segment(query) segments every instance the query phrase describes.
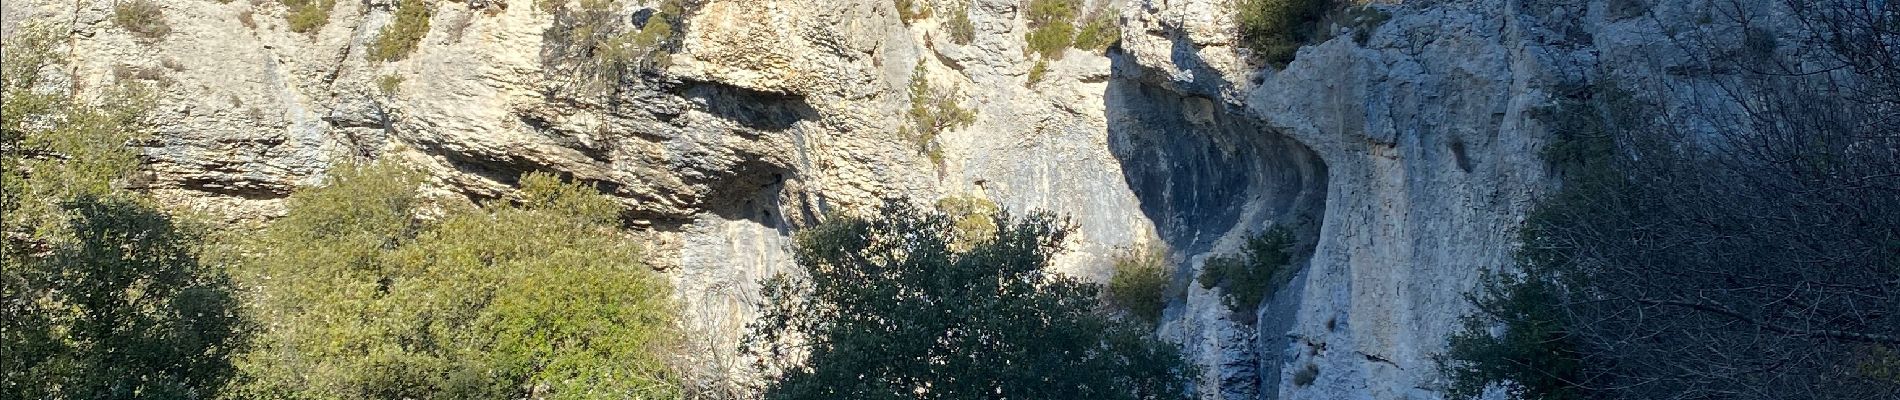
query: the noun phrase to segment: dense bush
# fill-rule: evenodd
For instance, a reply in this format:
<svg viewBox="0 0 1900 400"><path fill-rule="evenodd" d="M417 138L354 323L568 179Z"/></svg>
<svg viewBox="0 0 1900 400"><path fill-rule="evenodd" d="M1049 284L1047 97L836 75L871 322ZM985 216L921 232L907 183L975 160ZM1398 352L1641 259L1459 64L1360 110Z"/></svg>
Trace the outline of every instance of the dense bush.
<svg viewBox="0 0 1900 400"><path fill-rule="evenodd" d="M1087 18L1083 25L1075 35L1074 46L1079 49L1100 52L1105 50L1112 46L1120 40L1120 33L1119 18L1114 9L1099 9Z"/></svg>
<svg viewBox="0 0 1900 400"><path fill-rule="evenodd" d="M1487 273L1481 281L1481 293L1469 296L1479 311L1461 319L1460 329L1450 337L1446 356L1437 360L1440 369L1451 378L1445 394L1453 399L1480 399L1488 388L1499 388L1511 399L1565 400L1590 398L1581 375L1582 355L1577 352L1577 344L1568 332L1574 323L1559 308L1558 288L1545 280ZM1492 335L1492 328L1499 325L1504 327L1500 335Z"/></svg>
<svg viewBox="0 0 1900 400"><path fill-rule="evenodd" d="M1292 252L1295 239L1290 229L1280 226L1276 226L1264 232L1248 236L1238 253L1208 258L1205 262L1198 280L1204 289L1220 289L1223 301L1232 311L1250 317L1259 307L1260 302L1290 279L1294 271L1292 267Z"/></svg>
<svg viewBox="0 0 1900 400"><path fill-rule="evenodd" d="M996 215L997 234L964 251L954 247L955 227L951 217L891 201L867 218L839 215L798 235L795 256L806 274L802 277L781 276L770 281L761 292L763 315L753 327L746 349L762 358L762 370L780 372L764 389L768 399L886 399L1051 398L1140 399L1182 398L1191 371L1175 346L1157 341L1140 327L1119 323L1095 312L1098 287L1046 270L1070 230L1045 213L1014 222L1004 212Z"/></svg>
<svg viewBox="0 0 1900 400"><path fill-rule="evenodd" d="M1074 22L1079 12L1080 0L1030 0L1024 14L1030 30L1026 35L1026 51L1032 54L1039 55L1046 59L1060 59L1063 53L1073 42L1075 35Z"/></svg>
<svg viewBox="0 0 1900 400"><path fill-rule="evenodd" d="M1149 324L1158 323L1168 300L1171 278L1169 273L1170 261L1165 247L1155 246L1126 249L1112 259L1113 274L1104 292L1108 303Z"/></svg>
<svg viewBox="0 0 1900 400"><path fill-rule="evenodd" d="M0 65L0 251L0 331L0 399L73 399L128 398L183 399L215 397L232 370L226 357L241 340L241 322L232 312L233 302L222 274L197 260L198 236L149 206L143 197L123 189L138 167L138 152L127 143L145 134L144 114L151 108L147 91L121 85L101 95L105 103L83 102L68 93L79 89L49 78L54 70L68 65L55 48L60 39L44 29L30 26L7 40Z"/></svg>
<svg viewBox="0 0 1900 400"><path fill-rule="evenodd" d="M423 37L428 33L430 26L431 11L426 1L420 0L404 0L399 3L393 21L382 29L378 37L368 48L368 56L371 60L388 61L397 61L405 58L416 49Z"/></svg>
<svg viewBox="0 0 1900 400"><path fill-rule="evenodd" d="M319 29L327 23L336 3L336 0L277 0L289 10L285 16L291 31L301 33L312 33Z"/></svg>
<svg viewBox="0 0 1900 400"><path fill-rule="evenodd" d="M968 1L961 1L948 12L949 16L944 23L946 29L952 42L961 45L966 45L972 42L975 36L975 30L974 25L969 16L969 5Z"/></svg>
<svg viewBox="0 0 1900 400"><path fill-rule="evenodd" d="M164 16L163 11L157 3L152 0L131 0L116 3L114 7L114 21L118 26L142 37L149 38L160 38L170 33L171 29Z"/></svg>
<svg viewBox="0 0 1900 400"><path fill-rule="evenodd" d="M998 227L994 222L994 216L1000 212L1000 208L988 199L973 195L958 195L940 199L936 204L936 209L953 219L956 235L952 240L952 245L959 249L968 249L996 235Z"/></svg>
<svg viewBox="0 0 1900 400"><path fill-rule="evenodd" d="M677 398L679 387L663 360L677 340L672 327L674 315L665 279L639 263L640 252L616 231L618 203L591 190L540 173L522 178L525 199L518 204L493 204L478 210L451 208L438 219L419 220L418 175L387 164L336 169L332 184L293 195L290 211L245 252L241 282L254 289L251 312L267 324L239 364L246 378L237 388L240 395L263 398Z"/></svg>
<svg viewBox="0 0 1900 400"><path fill-rule="evenodd" d="M1237 6L1237 20L1239 25L1241 46L1253 50L1264 62L1281 67L1291 62L1300 47L1311 42L1321 34L1319 25L1322 18L1335 7L1335 0L1240 0Z"/></svg>

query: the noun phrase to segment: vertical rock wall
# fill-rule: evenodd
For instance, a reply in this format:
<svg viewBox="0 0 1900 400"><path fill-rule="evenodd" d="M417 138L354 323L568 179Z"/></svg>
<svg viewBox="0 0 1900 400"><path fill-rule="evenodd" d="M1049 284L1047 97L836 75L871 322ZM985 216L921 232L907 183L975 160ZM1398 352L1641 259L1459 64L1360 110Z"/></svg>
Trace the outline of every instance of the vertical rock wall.
<svg viewBox="0 0 1900 400"><path fill-rule="evenodd" d="M504 199L524 171L551 171L582 180L622 199L656 266L672 273L709 377L732 376L744 363L730 351L752 314L759 279L792 269L791 233L831 212L863 209L886 197L982 196L1014 210L1049 210L1073 217L1080 229L1058 269L1092 279L1106 279L1108 259L1120 249L1159 242L1174 251L1176 290L1160 330L1206 369L1195 391L1203 399L1433 399L1440 383L1430 360L1465 307L1461 296L1481 269L1507 266L1514 229L1538 193L1551 185L1537 154L1546 134L1533 112L1550 102L1550 87L1596 80L1601 56L1623 63L1668 53L1645 45L1649 26L1606 1L1464 0L1374 5L1391 19L1334 32L1283 69L1255 65L1235 43L1234 0L1090 0L1083 9L1120 13L1122 42L1104 54L1069 49L1040 83L1028 83L1021 0L968 0L975 40L963 45L948 39L944 15L904 23L887 0L706 0L691 9L669 66L622 82L610 96L575 91L542 59L552 18L528 0L430 1L435 17L418 51L402 62L369 61L363 50L392 19L393 0L339 1L326 26L311 34L289 32L277 1L161 1L173 32L160 40L138 38L113 25L110 0L17 0L0 5L0 33L35 23L70 35L79 78L90 86L131 79L162 86L155 139L142 143L155 179L148 189L170 203L253 220L280 215L284 197L297 187L318 184L332 164L375 158L397 159L432 172L432 189L446 199ZM1226 311L1216 294L1191 283L1205 258L1235 250L1244 235L1279 223L1293 226L1304 241L1298 275L1257 310ZM931 86L951 90L976 121L937 138L945 157L935 163L899 131L906 123L912 74L920 65ZM401 79L393 94L377 88L385 76ZM1294 382L1295 372L1318 370L1312 382Z"/></svg>

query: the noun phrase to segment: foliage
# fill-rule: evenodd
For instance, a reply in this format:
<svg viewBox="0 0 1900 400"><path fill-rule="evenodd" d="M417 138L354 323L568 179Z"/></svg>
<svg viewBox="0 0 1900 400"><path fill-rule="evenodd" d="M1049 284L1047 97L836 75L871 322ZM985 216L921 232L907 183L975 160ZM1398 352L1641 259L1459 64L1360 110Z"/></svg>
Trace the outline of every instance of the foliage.
<svg viewBox="0 0 1900 400"><path fill-rule="evenodd" d="M1090 15L1075 35L1074 44L1075 48L1098 52L1105 51L1120 40L1120 28L1118 15L1111 9L1099 9Z"/></svg>
<svg viewBox="0 0 1900 400"><path fill-rule="evenodd" d="M1514 274L1488 277L1471 297L1478 310L1455 335L1439 366L1452 381L1453 398L1476 398L1485 387L1499 387L1520 398L1656 399L1661 398L1791 399L1796 398L1894 398L1900 387L1884 367L1894 364L1888 350L1900 345L1900 294L1881 282L1900 282L1900 212L1900 148L1888 133L1900 128L1900 98L1884 88L1900 87L1890 50L1881 46L1900 34L1873 29L1869 15L1891 15L1860 1L1785 2L1809 31L1841 65L1816 70L1759 71L1733 64L1797 66L1774 48L1777 34L1743 35L1741 53L1757 57L1706 56L1710 64L1680 71L1700 80L1722 76L1726 97L1680 99L1662 95L1652 99L1613 83L1556 87L1556 103L1537 117L1555 136L1543 154L1564 185L1532 210L1521 229ZM1669 114L1681 110L1731 109L1743 112L1721 116ZM1698 51L1737 54L1732 45L1684 47ZM1750 26L1695 27L1746 32Z"/></svg>
<svg viewBox="0 0 1900 400"><path fill-rule="evenodd" d="M958 2L955 7L948 11L949 17L944 23L952 42L961 45L966 45L972 42L975 36L975 28L969 16L969 5L968 1Z"/></svg>
<svg viewBox="0 0 1900 400"><path fill-rule="evenodd" d="M930 17L932 13L932 7L927 3L921 3L916 0L894 0L894 7L897 11L901 21L906 24Z"/></svg>
<svg viewBox="0 0 1900 400"><path fill-rule="evenodd" d="M835 399L1089 398L1120 399L1180 398L1190 371L1176 347L1154 340L1140 329L1095 314L1097 287L1045 270L1071 230L1046 213L1013 222L1002 212L995 217L998 234L965 251L954 249L955 223L948 215L926 212L892 199L870 217L837 216L798 235L795 253L805 277L777 276L762 291L764 313L747 340L747 350L761 356L763 370L781 372L766 388L766 399Z"/></svg>
<svg viewBox="0 0 1900 400"><path fill-rule="evenodd" d="M389 164L339 167L332 184L293 195L289 213L254 244L241 278L246 287L255 287L252 312L270 323L239 364L247 378L236 387L242 396L276 398L677 398L679 388L661 359L676 338L672 328L673 314L664 279L638 263L639 251L616 231L618 205L590 189L536 173L523 177L524 200L519 204L495 204L479 209L452 209L436 220L417 219L419 176Z"/></svg>
<svg viewBox="0 0 1900 400"><path fill-rule="evenodd" d="M999 206L987 199L973 195L961 195L943 198L936 203L936 209L953 219L955 236L952 240L952 245L957 249L969 249L982 242L991 238L997 233L998 227L993 219L1000 211Z"/></svg>
<svg viewBox="0 0 1900 400"><path fill-rule="evenodd" d="M114 7L114 21L118 26L142 37L149 38L160 38L170 33L171 29L164 16L162 8L153 0L130 0L116 3Z"/></svg>
<svg viewBox="0 0 1900 400"><path fill-rule="evenodd" d="M949 130L966 128L975 121L975 111L961 107L957 100L960 94L953 91L940 90L931 86L928 79L926 67L921 61L914 70L909 91L911 104L908 114L913 125L905 128L905 133L916 145L921 153L928 155L935 164L942 164L942 154L936 137Z"/></svg>
<svg viewBox="0 0 1900 400"><path fill-rule="evenodd" d="M150 90L139 84L126 82L107 88L99 103L74 100L75 87L50 77L68 63L56 48L60 40L48 29L29 28L8 39L0 83L0 161L0 186L5 187L7 210L5 229L9 235L39 236L67 223L59 211L60 203L83 196L106 197L112 194L139 165L138 152L126 143L144 137L145 114L152 108Z"/></svg>
<svg viewBox="0 0 1900 400"><path fill-rule="evenodd" d="M62 205L71 216L68 236L52 241L50 254L28 254L7 248L7 306L9 319L19 315L24 320L7 322L4 337L11 360L3 385L22 398L78 399L125 398L191 399L213 397L233 371L227 357L241 341L241 326L226 279L214 269L199 265L194 249L198 238L179 229L168 215L130 199L81 196Z"/></svg>
<svg viewBox="0 0 1900 400"><path fill-rule="evenodd" d="M1112 260L1114 274L1104 290L1108 303L1150 324L1158 323L1168 300L1168 293L1170 285L1169 259L1165 246L1153 246L1127 249Z"/></svg>
<svg viewBox="0 0 1900 400"><path fill-rule="evenodd" d="M1049 69L1048 62L1049 61L1038 59L1031 67L1026 76L1026 85L1032 86L1038 83L1044 79Z"/></svg>
<svg viewBox="0 0 1900 400"><path fill-rule="evenodd" d="M1030 0L1024 15L1027 20L1030 31L1026 35L1026 51L1031 54L1040 55L1045 59L1060 59L1065 51L1073 42L1075 35L1074 21L1079 13L1080 0Z"/></svg>
<svg viewBox="0 0 1900 400"><path fill-rule="evenodd" d="M291 31L301 33L313 33L327 24L328 19L336 4L336 0L277 0L288 9L286 19Z"/></svg>
<svg viewBox="0 0 1900 400"><path fill-rule="evenodd" d="M135 87L118 87L104 96L112 101L94 104L76 100L71 86L48 78L48 73L67 63L55 48L58 41L48 29L29 27L7 40L0 70L0 210L0 315L0 349L0 399L201 398L214 396L232 370L226 358L242 334L223 276L215 269L201 265L196 257L197 235L176 225L170 217L147 206L141 197L120 188L138 165L137 153L126 142L143 134L150 99Z"/></svg>
<svg viewBox="0 0 1900 400"><path fill-rule="evenodd" d="M612 0L543 0L538 3L542 10L554 14L554 23L544 32L543 61L556 76L574 80L566 83L581 86L591 92L605 92L614 89L628 77L641 72L659 70L668 66L678 23L684 18L686 11L679 0L663 0L643 25L636 28L628 24L617 2Z"/></svg>
<svg viewBox="0 0 1900 400"><path fill-rule="evenodd" d="M400 92L401 85L405 79L399 75L392 74L382 76L377 79L376 84L379 91L386 96L394 96Z"/></svg>
<svg viewBox="0 0 1900 400"><path fill-rule="evenodd" d="M426 1L418 0L404 0L399 3L393 21L383 28L377 39L372 43L367 51L370 60L387 61L398 61L405 58L416 49L423 38L429 31L431 10Z"/></svg>
<svg viewBox="0 0 1900 400"><path fill-rule="evenodd" d="M1579 385L1582 359L1567 329L1573 324L1558 307L1557 287L1547 280L1527 279L1511 275L1486 273L1479 284L1481 295L1467 295L1479 312L1462 318L1460 330L1450 337L1446 356L1436 359L1440 369L1451 379L1445 395L1454 399L1482 399L1487 387L1500 386L1509 399L1550 400L1593 398ZM1493 327L1502 324L1502 334L1492 335Z"/></svg>
<svg viewBox="0 0 1900 400"><path fill-rule="evenodd" d="M1250 317L1264 298L1291 279L1293 273L1291 252L1295 239L1291 230L1282 226L1274 226L1267 231L1249 236L1244 242L1239 253L1213 257L1206 260L1198 280L1204 289L1220 288L1223 302L1233 311Z"/></svg>
<svg viewBox="0 0 1900 400"><path fill-rule="evenodd" d="M1237 17L1240 28L1240 41L1242 46L1252 50L1267 63L1282 68L1292 61L1299 47L1309 43L1320 35L1318 23L1327 12L1335 7L1335 0L1241 0L1238 5Z"/></svg>

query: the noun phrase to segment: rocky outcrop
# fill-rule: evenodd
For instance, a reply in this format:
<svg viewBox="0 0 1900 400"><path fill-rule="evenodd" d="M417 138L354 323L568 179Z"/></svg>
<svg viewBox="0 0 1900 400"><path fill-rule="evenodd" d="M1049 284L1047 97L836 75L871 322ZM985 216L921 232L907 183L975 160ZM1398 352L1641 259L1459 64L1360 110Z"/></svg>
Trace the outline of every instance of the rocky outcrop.
<svg viewBox="0 0 1900 400"><path fill-rule="evenodd" d="M759 280L791 269L790 233L832 212L861 209L887 197L981 196L1015 210L1050 210L1073 218L1079 230L1059 269L1101 280L1116 249L1159 242L1173 249L1180 296L1171 302L1160 330L1206 368L1195 393L1201 398L1437 399L1432 357L1466 306L1460 296L1481 269L1508 265L1514 227L1549 181L1537 154L1547 134L1533 111L1550 103L1550 87L1595 80L1600 56L1629 61L1663 51L1634 44L1645 26L1606 3L1478 0L1372 5L1390 20L1336 29L1283 69L1257 65L1235 44L1234 0L1093 0L1084 8L1120 10L1123 40L1104 54L1069 49L1040 82L1029 83L1020 0L968 0L974 39L963 45L950 39L942 16L905 23L885 0L706 0L690 8L665 67L643 72L603 92L580 90L543 58L553 18L529 0L431 1L433 23L416 52L400 62L370 61L364 49L392 19L392 0L340 1L322 29L291 33L277 1L163 1L170 35L144 39L114 27L108 1L25 0L4 2L1 32L32 22L70 33L79 75L98 85L120 78L161 84L155 139L142 143L155 179L150 189L166 202L242 219L271 218L296 187L317 184L336 163L387 157L431 171L433 189L445 199L505 199L521 173L546 170L586 182L623 200L630 223L647 240L652 263L673 275L710 386L745 369L731 349L751 317ZM1234 250L1244 235L1275 225L1293 226L1304 241L1298 275L1257 310L1226 311L1215 293L1190 283L1204 258ZM944 158L935 163L903 134L912 75L921 66L925 78L977 113L972 125L937 137ZM1308 368L1319 371L1309 383L1292 375ZM648 3L624 1L628 15Z"/></svg>

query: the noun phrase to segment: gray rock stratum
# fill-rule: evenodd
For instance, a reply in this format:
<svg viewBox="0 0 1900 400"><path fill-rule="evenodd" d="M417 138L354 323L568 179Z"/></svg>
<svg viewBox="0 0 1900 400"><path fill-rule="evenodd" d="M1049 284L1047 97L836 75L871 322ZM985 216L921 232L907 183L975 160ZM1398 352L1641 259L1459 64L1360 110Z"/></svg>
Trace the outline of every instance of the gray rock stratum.
<svg viewBox="0 0 1900 400"><path fill-rule="evenodd" d="M1482 269L1508 266L1515 228L1537 196L1552 185L1537 154L1547 134L1533 111L1552 103L1552 87L1600 80L1608 66L1665 63L1672 51L1637 38L1673 18L1631 18L1623 8L1644 1L1450 0L1374 4L1389 20L1333 30L1284 69L1252 64L1236 45L1235 0L1094 0L1084 8L1120 12L1122 42L1103 54L1071 49L1033 84L1020 0L968 0L975 39L964 45L951 41L943 14L905 23L889 0L705 0L690 8L667 66L624 81L604 95L581 90L544 59L554 18L529 0L426 0L434 15L418 50L401 62L370 61L365 50L394 16L394 0L339 1L322 28L309 33L290 32L278 1L159 0L172 31L160 39L140 38L114 25L110 0L11 0L4 3L5 32L36 23L70 34L78 75L92 85L125 78L162 82L156 138L143 143L155 195L168 203L243 220L279 216L292 189L320 183L331 165L370 158L397 159L432 171L431 189L445 198L506 198L520 173L544 170L581 179L621 199L656 265L671 274L705 357L703 376L737 376L740 360L729 350L748 321L760 279L790 269L790 233L832 212L865 208L890 195L919 200L974 194L1015 210L1050 210L1073 217L1080 230L1058 268L1089 279L1105 279L1116 249L1162 242L1174 251L1176 281L1190 280L1206 257L1234 250L1246 233L1285 223L1308 241L1296 279L1249 315L1236 316L1197 284L1170 302L1159 333L1182 344L1203 370L1196 396L1207 399L1436 399L1441 379L1430 360L1466 306L1460 296ZM938 137L943 157L936 162L904 135L912 76L917 71L976 112L973 124ZM1679 2L1652 11L1685 16L1696 2ZM1294 370L1319 370L1312 382L1294 382ZM641 1L621 1L630 15Z"/></svg>

